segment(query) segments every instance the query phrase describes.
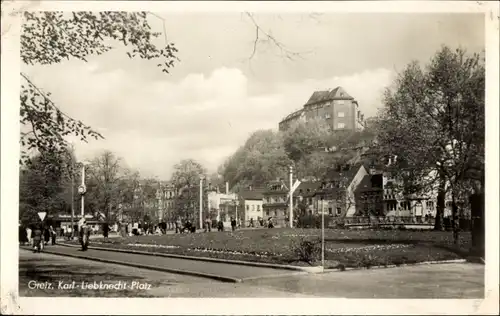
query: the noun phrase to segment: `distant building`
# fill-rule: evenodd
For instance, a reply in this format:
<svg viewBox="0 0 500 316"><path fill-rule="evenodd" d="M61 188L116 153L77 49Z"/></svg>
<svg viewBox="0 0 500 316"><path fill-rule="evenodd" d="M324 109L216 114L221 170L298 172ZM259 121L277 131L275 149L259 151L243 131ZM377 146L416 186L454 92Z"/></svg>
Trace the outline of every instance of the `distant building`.
<svg viewBox="0 0 500 316"><path fill-rule="evenodd" d="M263 207L264 219L266 220L271 217L272 217L275 225L283 227L287 225L286 221L288 217L289 213L288 206L288 198L289 189L283 180L279 179L278 180L269 182L266 189L263 193Z"/></svg>
<svg viewBox="0 0 500 316"><path fill-rule="evenodd" d="M318 91L314 92L302 109L295 111L284 118L279 124L279 131L285 131L294 123L300 121L306 121L312 119L323 119L328 123L332 130L360 130L364 128L364 117L359 108L358 102L341 87L338 87L330 91Z"/></svg>
<svg viewBox="0 0 500 316"><path fill-rule="evenodd" d="M344 166L339 166L338 170L333 170L327 173L321 182L321 186L316 192L315 196L316 204L316 209L319 213L324 212L324 213L332 216L341 217L351 216L355 213L356 205L355 192L362 180L364 176L368 174L365 168L362 164L357 164L352 166L348 165Z"/></svg>
<svg viewBox="0 0 500 316"><path fill-rule="evenodd" d="M244 222L247 227L250 223L250 220L253 219L254 225L257 226L258 218L264 218L263 202L264 196L264 189L258 188L252 189L254 188L250 187L248 189L240 191L238 194L240 200L240 204L244 212Z"/></svg>

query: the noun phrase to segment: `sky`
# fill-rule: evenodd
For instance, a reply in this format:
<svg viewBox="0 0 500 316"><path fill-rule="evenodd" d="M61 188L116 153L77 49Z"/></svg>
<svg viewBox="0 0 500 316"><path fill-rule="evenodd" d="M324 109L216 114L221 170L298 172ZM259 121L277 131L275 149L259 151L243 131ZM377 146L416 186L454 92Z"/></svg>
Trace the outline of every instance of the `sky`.
<svg viewBox="0 0 500 316"><path fill-rule="evenodd" d="M259 129L277 129L279 121L289 113L301 107L315 90L325 90L341 86L359 102L360 109L367 117L374 116L381 105L382 91L393 82L395 75L414 59L425 64L444 43L453 48L460 46L471 52L479 52L484 49L484 23L482 15L464 14L329 13L321 14L257 14L253 17L263 30L271 34L289 51L299 55L293 60L287 60L277 46L264 42L258 42L256 54L250 60L256 35L255 27L247 15L236 13L193 13L173 14L157 12L148 19L154 30L161 31L166 30L167 40L175 43L180 61L167 75L156 67L157 62L128 58L123 49L117 48L103 55L90 58L88 63L72 60L55 65L23 67L33 81L45 91L51 93L53 101L67 114L82 121L102 133L105 139L86 143L75 141L76 156L80 159L90 159L104 150L110 150L120 156L128 167L138 170L144 176L168 180L174 165L182 159L193 158L212 172L246 140L250 134ZM164 45L165 37L159 36L157 44Z"/></svg>

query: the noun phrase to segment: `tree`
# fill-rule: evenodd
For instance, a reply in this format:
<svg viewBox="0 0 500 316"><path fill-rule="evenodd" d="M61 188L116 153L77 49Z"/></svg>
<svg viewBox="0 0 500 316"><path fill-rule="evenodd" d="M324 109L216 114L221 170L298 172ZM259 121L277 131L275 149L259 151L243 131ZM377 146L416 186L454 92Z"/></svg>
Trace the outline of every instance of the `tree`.
<svg viewBox="0 0 500 316"><path fill-rule="evenodd" d="M114 214L110 211L114 208L116 211L120 202L120 180L125 174L122 165L122 159L118 157L110 151L105 151L90 161L90 165L87 169L88 179L86 179L87 188L87 202L88 208L96 214L99 212L104 212L107 221L112 220L111 216Z"/></svg>
<svg viewBox="0 0 500 316"><path fill-rule="evenodd" d="M455 241L458 239L457 198L463 201L471 191L473 182L481 189L484 185L484 106L485 77L484 60L479 54L468 55L464 49L451 50L444 46L431 60L424 70L415 62L408 65L398 77L392 90L387 90L385 94L384 110L380 117L383 122L378 139L380 145L386 153L398 156L393 169L394 174L401 179L404 185L402 189L405 194L426 193L438 189L437 204L436 229L442 229L442 218L446 193L451 191L453 205L452 209Z"/></svg>
<svg viewBox="0 0 500 316"><path fill-rule="evenodd" d="M249 185L256 187L263 186L269 181L281 177L285 177L288 173L288 168L291 162L285 151L281 135L271 130L260 130L255 132L249 137L244 145L232 156L225 162L223 170L221 172L225 180L230 182L230 184L233 188L238 187L245 187Z"/></svg>
<svg viewBox="0 0 500 316"><path fill-rule="evenodd" d="M97 13L89 12L56 12L46 11L34 12L24 11L21 33L21 60L26 65L33 65L37 64L46 65L59 63L66 59L76 59L86 62L88 57L94 55L100 55L113 49L112 44L119 44L130 48L127 54L130 58L137 58L158 60L158 66L166 74L178 59L176 55L177 51L173 43L168 43L165 36L164 48L154 44L154 39L162 34L152 31L147 18L153 14L145 12L129 12L107 11ZM64 152L67 146L64 136L73 135L86 142L88 138L100 139L102 135L88 126L64 113L50 98L50 93L43 92L26 73L21 73L22 82L20 100L21 100L20 119L21 123L25 128L21 135L22 154L21 163L28 163L32 150L40 153L55 152Z"/></svg>
<svg viewBox="0 0 500 316"><path fill-rule="evenodd" d="M66 159L70 159L70 154L66 152L63 160L57 153L51 153L38 154L32 159L32 163L21 168L20 177L20 185L19 198L20 204L19 217L24 223L28 222L39 221L37 212L47 212L47 215L53 215L60 211L66 211L70 206L71 199L69 195L69 163Z"/></svg>
<svg viewBox="0 0 500 316"><path fill-rule="evenodd" d="M290 128L283 133L283 140L285 149L290 159L297 163L299 161L314 152L322 149L322 148L327 146L327 138L332 134L331 129L324 119L314 119L312 120L295 122Z"/></svg>

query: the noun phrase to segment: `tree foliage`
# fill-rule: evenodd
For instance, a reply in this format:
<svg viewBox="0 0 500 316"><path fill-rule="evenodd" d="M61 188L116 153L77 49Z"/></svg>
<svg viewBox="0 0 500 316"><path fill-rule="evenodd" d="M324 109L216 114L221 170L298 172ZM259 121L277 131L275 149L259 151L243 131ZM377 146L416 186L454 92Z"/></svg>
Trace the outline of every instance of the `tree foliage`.
<svg viewBox="0 0 500 316"><path fill-rule="evenodd" d="M143 59L158 60L157 66L164 72L168 72L178 59L176 56L177 50L174 44L165 41L164 46L159 46L154 43L154 39L159 37L161 33L153 32L148 22L150 15L146 12L131 12L105 11L96 13L92 12L55 12L47 11L33 12L25 11L21 32L21 61L27 65L46 65L58 63L71 59L76 59L86 62L89 56L98 55L108 52L117 45L128 47L127 55L131 58L139 57ZM25 163L29 161L30 154L34 151L41 153L48 152L64 152L67 146L64 136L73 135L79 137L81 141L86 141L90 138L103 138L101 134L82 122L72 118L63 112L50 98L50 93L43 92L25 73L21 73L22 81L20 100L21 101L20 116L21 124L27 128L21 135L22 154L21 163Z"/></svg>
<svg viewBox="0 0 500 316"><path fill-rule="evenodd" d="M33 158L31 164L22 167L20 173L20 183L19 198L20 204L19 217L21 221L27 223L39 220L37 212L47 212L48 215L53 215L59 211L66 211L70 209L71 205L71 197L70 192L71 188L69 180L71 170L69 167L70 161L61 159L61 156L54 153L49 152L42 155L38 155ZM63 157L68 159L72 157L69 153Z"/></svg>
<svg viewBox="0 0 500 316"><path fill-rule="evenodd" d="M269 181L286 175L289 166L291 162L286 153L281 135L271 130L260 130L255 132L247 139L246 143L233 154L224 164L220 171L226 181L229 181L231 188L242 187L252 184L254 187L262 186Z"/></svg>
<svg viewBox="0 0 500 316"><path fill-rule="evenodd" d="M444 210L444 196L448 190L454 197L464 199L471 193L474 184L481 189L484 185L484 139L485 77L484 58L479 54L469 54L463 49L452 50L444 46L423 69L416 61L408 65L397 79L393 89L385 91L385 106L381 116L383 123L378 137L380 147L387 153L397 155L397 161L393 168L394 174L402 180L404 193L408 194L415 193L419 194L438 189L438 213ZM456 213L456 203L454 202L453 212Z"/></svg>

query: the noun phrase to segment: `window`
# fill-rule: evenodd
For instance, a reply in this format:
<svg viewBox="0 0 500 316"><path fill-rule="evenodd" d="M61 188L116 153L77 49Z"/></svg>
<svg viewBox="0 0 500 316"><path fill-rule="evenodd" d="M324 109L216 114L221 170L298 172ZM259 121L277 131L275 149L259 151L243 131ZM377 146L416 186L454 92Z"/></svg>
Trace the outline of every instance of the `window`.
<svg viewBox="0 0 500 316"><path fill-rule="evenodd" d="M343 123L338 123L337 126L338 129L342 129L345 128L345 124Z"/></svg>
<svg viewBox="0 0 500 316"><path fill-rule="evenodd" d="M432 201L427 201L426 204L426 208L429 209L433 209L434 207L434 202Z"/></svg>
<svg viewBox="0 0 500 316"><path fill-rule="evenodd" d="M345 117L345 113L343 112L338 112L338 117Z"/></svg>
<svg viewBox="0 0 500 316"><path fill-rule="evenodd" d="M337 103L339 105L344 105L344 100L338 100ZM343 96L342 94L341 96Z"/></svg>
<svg viewBox="0 0 500 316"><path fill-rule="evenodd" d="M255 205L252 205L252 211L255 211Z"/></svg>
<svg viewBox="0 0 500 316"><path fill-rule="evenodd" d="M326 119L330 119L331 117L331 115L327 113L325 116Z"/></svg>
<svg viewBox="0 0 500 316"><path fill-rule="evenodd" d="M260 211L260 205L257 205L257 211Z"/></svg>
<svg viewBox="0 0 500 316"><path fill-rule="evenodd" d="M328 213L331 217L333 215L333 211L331 207L329 207L328 209Z"/></svg>
<svg viewBox="0 0 500 316"><path fill-rule="evenodd" d="M266 210L266 216L269 216L269 210Z"/></svg>
<svg viewBox="0 0 500 316"><path fill-rule="evenodd" d="M341 215L342 209L339 207L337 207L336 211L336 215L339 215L337 216Z"/></svg>
<svg viewBox="0 0 500 316"><path fill-rule="evenodd" d="M249 205L246 205L246 210L249 211Z"/></svg>

